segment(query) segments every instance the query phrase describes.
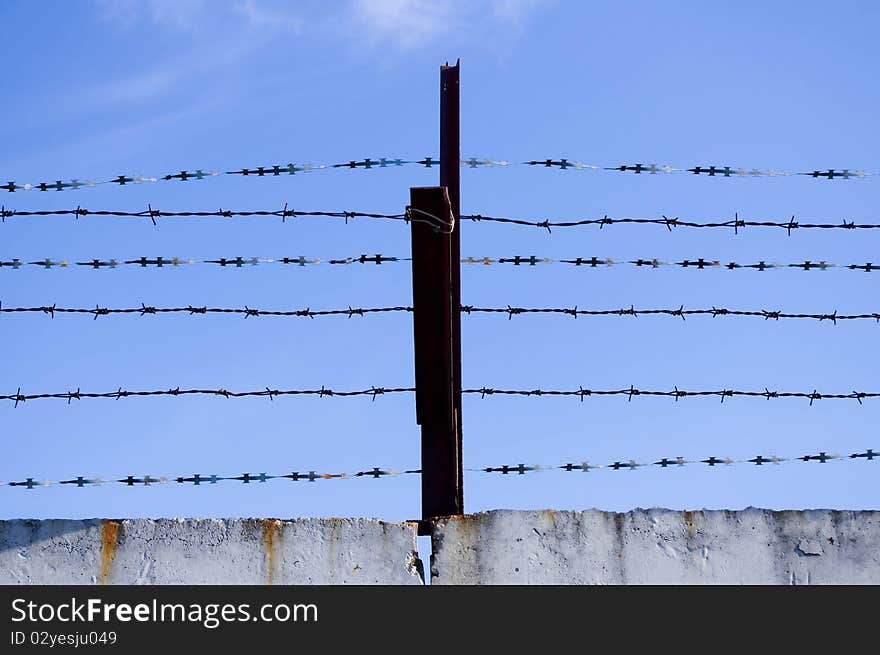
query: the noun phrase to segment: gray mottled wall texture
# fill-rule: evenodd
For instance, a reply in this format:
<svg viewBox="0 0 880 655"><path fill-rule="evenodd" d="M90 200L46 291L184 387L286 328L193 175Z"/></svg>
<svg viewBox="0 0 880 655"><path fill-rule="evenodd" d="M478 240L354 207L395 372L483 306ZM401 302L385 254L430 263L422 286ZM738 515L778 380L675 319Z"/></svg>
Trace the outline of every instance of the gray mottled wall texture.
<svg viewBox="0 0 880 655"><path fill-rule="evenodd" d="M880 512L812 510L805 511L727 510L686 512L655 509L626 512L497 511L442 520L433 527L431 584L880 584ZM0 520L0 584L422 584L422 564L418 557L415 525L366 519L162 519L96 520Z"/></svg>
<svg viewBox="0 0 880 655"><path fill-rule="evenodd" d="M880 511L774 511L755 509L681 512L653 508L619 514L599 511L567 512L544 511L524 512L497 511L446 520L436 527L433 540L432 584L880 584Z"/></svg>
<svg viewBox="0 0 880 655"><path fill-rule="evenodd" d="M133 519L129 520L24 520L0 521L0 584L15 584L422 584L421 563L418 558L415 532L409 525L365 519Z"/></svg>

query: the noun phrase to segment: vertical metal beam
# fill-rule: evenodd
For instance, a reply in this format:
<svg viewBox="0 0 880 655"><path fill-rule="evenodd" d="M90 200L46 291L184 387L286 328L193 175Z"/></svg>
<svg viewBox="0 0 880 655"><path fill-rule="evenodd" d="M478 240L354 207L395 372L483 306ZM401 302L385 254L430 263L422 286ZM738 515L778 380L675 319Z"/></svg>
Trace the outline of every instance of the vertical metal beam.
<svg viewBox="0 0 880 655"><path fill-rule="evenodd" d="M454 391L453 316L460 317L460 306L452 304L452 279L453 261L449 228L451 204L445 187L411 188L411 220L413 292L413 311L417 424L421 425L422 517L424 522L437 517L463 513L462 490L460 443Z"/></svg>
<svg viewBox="0 0 880 655"><path fill-rule="evenodd" d="M459 513L463 513L462 423L461 327L460 240L460 102L460 60L453 66L441 66L440 73L440 185L446 187L454 220L450 243L451 261L452 352L453 398L457 427L455 438L456 446L458 490L456 501Z"/></svg>

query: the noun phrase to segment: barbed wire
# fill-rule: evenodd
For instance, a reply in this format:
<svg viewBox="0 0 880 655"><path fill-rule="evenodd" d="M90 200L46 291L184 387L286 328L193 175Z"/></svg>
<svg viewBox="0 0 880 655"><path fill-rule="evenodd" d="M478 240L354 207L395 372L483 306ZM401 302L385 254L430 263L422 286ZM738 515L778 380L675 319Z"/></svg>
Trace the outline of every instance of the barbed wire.
<svg viewBox="0 0 880 655"><path fill-rule="evenodd" d="M719 316L732 317L760 317L766 320L795 319L811 319L830 322L836 325L838 320L874 320L880 324L880 312L857 314L840 314L836 311L829 313L788 313L781 311L757 310L740 310L714 307L707 309L685 309L683 305L676 309L636 309L632 304L629 308L611 309L548 308L504 307L485 307L462 305L461 312L468 315L477 313L506 314L510 320L515 316L526 314L558 314L572 316L618 316L663 315L685 319L689 316L706 315L715 318ZM55 304L31 307L3 307L0 301L0 313L41 313L54 318L55 314L87 314L96 319L100 316L124 314L150 315L180 313L188 315L225 314L241 315L245 318L265 316L301 317L314 318L324 316L362 316L381 313L411 313L414 309L410 306L396 306L369 308L346 308L322 310L301 309L295 310L271 310L246 307L240 308L224 308L188 305L183 307L159 307L142 304L138 307L118 308L101 307L85 308L59 307Z"/></svg>
<svg viewBox="0 0 880 655"><path fill-rule="evenodd" d="M498 389L486 387L481 388L463 389L462 394L477 394L482 399L488 396L499 395L548 397L552 396L563 397L577 397L583 402L584 397L601 396L627 396L628 401L637 396L671 397L677 401L686 397L720 397L722 405L725 398L736 397L749 397L770 399L789 398L809 399L811 407L814 401L824 399L856 399L861 406L863 399L880 397L880 393L874 392L828 393L819 393L816 389L812 392L789 392L771 391L765 387L764 391L739 391L730 389L690 391L680 389L676 386L672 391L638 389L632 386L626 389L599 390L581 387L577 389L567 390L526 389L522 390Z"/></svg>
<svg viewBox="0 0 880 655"><path fill-rule="evenodd" d="M314 470L271 474L264 472L253 474L248 472L236 475L203 474L199 473L175 476L130 475L106 479L98 477L74 476L64 480L41 480L31 477L16 481L0 482L0 486L19 487L27 490L56 485L64 485L70 488L82 488L107 484L119 484L130 487L173 483L196 486L208 486L223 482L238 482L243 484L264 483L273 480L289 480L295 482L310 482L365 478L374 480L405 475L421 475L421 469L397 470L379 467L351 472L318 472ZM748 459L739 459L712 456L705 459L689 460L680 456L671 458L665 457L656 461L617 460L608 464L596 464L586 461L549 465L510 465L492 466L479 469L466 468L467 472L494 473L505 475L522 475L547 471L586 472L597 470L621 471L657 467L664 469L683 467L690 464L705 464L711 468L741 464L763 465L799 462L803 463L816 462L823 464L833 461L850 460L873 461L880 458L880 452L869 449L847 455L822 452L795 457L786 457L758 455Z"/></svg>
<svg viewBox="0 0 880 655"><path fill-rule="evenodd" d="M204 475L199 473L177 476L128 475L117 478L106 479L98 477L74 476L65 480L40 480L30 477L20 481L0 482L0 486L21 487L30 490L41 487L57 485L65 485L75 488L81 488L110 483L128 486L150 486L169 483L190 484L194 486L213 485L222 482L236 481L244 484L263 483L273 480L286 479L295 482L311 482L333 480L368 478L376 479L408 475L421 474L421 469L407 470L397 470L379 467L353 472L319 472L311 470L305 472L297 471L274 474L263 472L252 474L248 472L236 475L222 475L212 474Z"/></svg>
<svg viewBox="0 0 880 655"><path fill-rule="evenodd" d="M799 313L788 313L780 311L756 310L740 310L714 307L707 309L685 309L683 305L676 309L635 309L632 305L628 308L595 310L572 308L557 308L489 307L462 306L462 312L467 314L476 313L495 313L506 314L510 320L515 316L525 314L559 314L571 316L575 319L579 316L617 316L664 315L685 320L686 316L707 315L715 318L720 316L741 317L760 317L766 320L793 319L813 319L819 321L827 321L836 324L837 320L847 320L870 319L880 323L880 313L862 314L838 314L836 310L831 313L821 314Z"/></svg>
<svg viewBox="0 0 880 655"><path fill-rule="evenodd" d="M407 222L411 220L406 213L398 214L390 214L353 211L307 211L292 209L286 203L283 208L278 210L226 210L222 209L202 211L163 211L150 206L145 210L137 211L115 210L90 210L79 206L71 209L33 210L14 210L0 207L0 218L4 223L7 218L20 217L58 217L73 216L76 220L81 217L94 216L122 218L147 218L156 226L158 218L222 218L245 217L278 217L285 223L288 218L309 217L343 218L347 224L349 219L364 218L399 220Z"/></svg>
<svg viewBox="0 0 880 655"><path fill-rule="evenodd" d="M777 465L788 462L793 463L797 462L804 463L817 462L823 464L833 461L844 460L854 461L861 459L867 461L880 460L880 453L868 449L862 452L853 453L849 455L835 454L827 451L795 457L786 457L758 455L747 459L737 459L713 456L703 459L689 459L679 456L670 458L664 457L656 461L618 460L608 464L599 464L586 461L575 462L570 461L560 465L524 465L526 464L493 466L480 469L465 469L471 472L495 473L503 475L521 475L546 471L585 472L596 470L610 470L614 471L633 470L656 467L663 469L682 467L691 464L704 464L711 468L741 464L750 464L760 466L771 464Z"/></svg>
<svg viewBox="0 0 880 655"><path fill-rule="evenodd" d="M816 179L839 180L861 179L875 176L878 174L861 170L827 168L799 171L749 168L727 165L697 165L690 167L675 167L668 165L646 164L641 163L614 165L595 165L561 158L540 160L532 160L520 163L528 166L570 170L612 171L617 172L649 175L679 173L710 177L728 178L737 177L793 177L800 176Z"/></svg>
<svg viewBox="0 0 880 655"><path fill-rule="evenodd" d="M407 306L364 308L355 308L349 307L341 309L313 310L308 308L296 310L271 310L251 308L246 306L242 308L223 308L202 306L168 307L148 306L142 303L140 307L120 308L112 308L96 306L95 308L77 308L50 306L28 307L3 307L0 301L0 313L41 313L54 318L54 314L90 314L96 319L100 316L119 314L155 315L160 314L183 313L188 315L225 314L241 315L245 318L251 317L268 316L302 317L313 318L325 316L364 316L370 314L404 312L412 312L414 308Z"/></svg>
<svg viewBox="0 0 880 655"><path fill-rule="evenodd" d="M862 264L839 264L824 260L787 263L761 261L752 263L723 262L723 261L700 258L677 261L666 261L655 258L640 258L633 260L615 260L610 258L584 257L565 259L557 259L532 255L528 256L517 255L512 257L491 258L487 257L477 258L471 257L463 258L462 263L474 265L509 264L516 266L533 267L546 264L564 264L590 268L620 266L633 266L641 268L656 269L663 267L677 267L695 270L718 269L734 270L741 269L751 269L759 271L784 268L797 269L806 271L817 270L826 270L834 268L871 272L880 270L880 266L869 262Z"/></svg>
<svg viewBox="0 0 880 655"><path fill-rule="evenodd" d="M809 399L811 407L815 400L830 399L856 399L861 406L863 399L880 398L880 392L821 393L816 390L809 392L770 391L766 386L764 391L744 391L725 388L718 390L682 390L676 386L672 391L638 389L632 386L625 389L593 389L581 387L571 390L526 389L522 390L500 389L488 387L462 389L462 394L479 395L481 399L497 395L549 397L554 396L578 397L583 402L584 397L601 396L627 396L628 401L637 396L671 397L677 401L686 397L720 397L722 405L726 397L749 397L770 399L789 398ZM228 398L267 397L273 401L275 397L286 396L349 397L360 396L369 396L374 400L381 395L415 392L414 387L372 387L363 390L345 391L334 391L323 386L319 389L302 389L284 390L265 387L259 390L231 391L224 389L182 389L178 387L165 390L147 390L131 391L121 388L108 392L84 392L79 388L74 391L28 394L21 392L20 386L14 394L0 395L0 400L14 401L16 407L21 403L37 399L54 399L67 400L69 405L72 400L93 399L116 399L134 397L204 395Z"/></svg>
<svg viewBox="0 0 880 655"><path fill-rule="evenodd" d="M411 262L411 258L376 254L323 259L315 257L300 256L275 258L238 256L202 259L171 257L97 258L80 261L46 258L34 261L28 261L18 258L0 261L0 269L6 268L16 270L29 266L37 266L45 269L81 267L105 270L111 270L127 266L137 266L143 268L175 268L192 265L209 264L232 268L242 268L272 264L303 267L322 264L333 265L371 264L380 265L388 263ZM531 268L548 264L563 264L589 268L621 266L633 266L645 269L656 269L664 267L676 267L696 270L719 269L731 270L750 269L762 272L771 269L827 270L836 268L869 273L880 270L880 265L871 262L844 264L821 260L786 263L762 261L750 263L727 262L703 258L666 261L655 258L640 258L633 260L615 260L610 258L584 257L557 259L547 257L515 255L511 257L461 257L461 263L471 265L511 265Z"/></svg>
<svg viewBox="0 0 880 655"><path fill-rule="evenodd" d="M232 391L223 388L215 389L182 389L178 387L165 390L145 390L131 391L120 388L111 392L82 392L79 388L75 391L50 393L22 394L20 387L15 394L0 395L0 400L14 401L16 408L19 403L37 399L58 399L67 400L68 404L73 400L104 398L117 400L121 398L137 397L202 395L229 398L258 397L268 397L271 402L275 397L290 396L343 397L370 396L373 401L380 395L414 392L415 388L395 388L373 387L361 390L336 391L323 386L319 389L273 389L267 386L260 390Z"/></svg>
<svg viewBox="0 0 880 655"><path fill-rule="evenodd" d="M274 258L248 257L221 257L210 259L204 259L169 257L137 257L132 259L98 258L81 261L46 258L35 261L27 261L17 258L5 261L0 260L0 268L20 269L26 266L36 266L46 269L83 267L97 269L110 270L130 266L145 268L175 268L192 265L209 264L232 268L245 268L259 265L274 264L303 267L311 265L323 264L334 265L373 264L378 265L393 262L411 261L411 257L402 257L386 256L379 253L370 255L363 254L359 256L323 259L303 256Z"/></svg>
<svg viewBox="0 0 880 655"><path fill-rule="evenodd" d="M699 228L733 228L735 235L743 227L772 227L786 230L790 237L792 230L803 229L843 229L848 230L880 228L880 224L871 224L848 222L844 219L839 223L807 223L796 221L794 215L787 221L755 220L742 220L736 212L733 220L701 222L682 220L677 217L670 218L664 215L659 218L613 218L606 215L600 218L571 220L540 220L490 216L474 214L464 216L460 218L477 222L484 221L542 228L552 234L552 228L578 227L596 225L601 229L608 225L622 224L653 225L665 226L670 233L676 227Z"/></svg>
<svg viewBox="0 0 880 655"><path fill-rule="evenodd" d="M607 215L597 218L570 220L539 220L471 214L461 215L460 219L475 222L499 223L535 227L552 232L552 228L577 227L596 225L601 229L608 225L628 224L665 226L669 232L678 227L699 228L733 228L736 235L741 227L772 227L786 230L790 237L792 230L805 229L838 229L851 230L880 228L880 223L857 223L843 219L839 222L814 223L796 221L794 214L789 220L743 220L735 213L733 220L697 221L682 220L677 217L670 218L662 214L660 218L614 218ZM150 206L143 211L91 210L85 208L42 210L13 210L0 205L0 220L16 217L56 217L72 216L76 218L91 216L126 218L147 218L156 226L158 218L197 218L270 217L281 218L284 223L288 218L307 217L343 218L347 224L350 219L363 218L397 220L407 223L417 219L412 218L411 207L401 214L376 213L353 211L305 211L290 209L287 204L280 210L244 210L178 211L171 212L154 209ZM438 229L449 230L451 224L436 217L426 221Z"/></svg>
<svg viewBox="0 0 880 655"><path fill-rule="evenodd" d="M193 183L212 178L235 176L251 178L287 177L308 173L343 169L364 171L405 167L432 168L441 164L438 159L428 156L418 160L385 157L354 159L343 162L314 164L304 163L293 163L234 168L230 170L183 169L176 172L157 175L123 174L101 179L59 179L30 183L18 183L12 180L0 186L0 190L11 193L32 191L41 192L75 191L79 189L108 185L127 187L153 183ZM469 169L524 166L569 171L601 171L651 175L680 174L722 178L769 177L804 177L829 180L848 180L875 177L877 173L845 168L817 168L810 170L783 170L748 168L729 165L697 165L689 167L639 163L612 165L599 165L561 158L536 159L518 162L508 160L472 157L460 160L460 167Z"/></svg>

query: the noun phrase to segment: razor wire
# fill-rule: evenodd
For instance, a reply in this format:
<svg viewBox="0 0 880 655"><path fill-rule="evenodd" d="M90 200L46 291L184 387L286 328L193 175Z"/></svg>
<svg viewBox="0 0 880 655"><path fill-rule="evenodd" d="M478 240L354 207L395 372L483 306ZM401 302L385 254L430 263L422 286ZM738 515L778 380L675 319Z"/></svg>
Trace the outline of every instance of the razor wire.
<svg viewBox="0 0 880 655"><path fill-rule="evenodd" d="M757 455L751 458L739 459L713 456L703 459L687 459L681 456L671 457L664 457L656 461L645 461L620 459L608 464L594 463L586 460L578 461L569 461L563 464L541 465L537 464L529 465L524 464L492 466L479 469L465 469L471 472L479 472L506 475L521 475L546 471L587 472L598 470L609 470L614 471L643 469L655 467L662 469L678 468L694 464L706 464L709 468L724 467L739 464L750 464L754 466L777 465L784 463L804 463L817 462L821 464L839 460L848 460L853 461L861 459L867 461L880 460L880 452L869 449L862 452L858 452L847 455L831 453L826 451L794 457L788 457Z"/></svg>
<svg viewBox="0 0 880 655"><path fill-rule="evenodd" d="M880 398L880 392L870 392L854 391L846 393L822 393L815 389L811 392L771 391L766 387L761 391L735 390L727 388L715 390L683 390L675 386L673 390L653 390L639 389L632 386L622 389L592 389L581 386L576 389L508 389L489 387L462 389L461 394L477 395L482 399L493 396L546 397L577 397L582 403L585 398L594 397L626 396L628 401L637 396L673 398L676 402L687 397L719 397L723 405L725 398L740 397L775 399L808 399L811 407L815 401L825 399L856 399L861 406L863 399ZM135 397L182 396L212 396L233 399L248 397L265 397L271 401L282 396L350 397L361 396L371 397L373 401L379 396L416 392L415 387L372 387L362 390L336 391L323 386L319 389L273 389L268 386L258 390L232 391L222 388L213 389L203 388L182 389L178 387L167 389L125 391L121 386L116 391L102 392L84 392L79 388L62 392L22 393L20 386L14 394L0 395L0 400L13 401L15 407L27 401L42 399L53 399L66 400L69 405L73 400L92 399L116 399Z"/></svg>
<svg viewBox="0 0 880 655"><path fill-rule="evenodd" d="M715 307L699 309L671 308L636 309L632 304L629 308L609 309L580 309L576 306L569 308L560 307L548 308L517 307L509 305L505 307L486 307L462 305L460 311L467 315L483 313L507 315L508 319L525 314L542 314L565 315L575 318L579 316L619 316L662 315L686 320L686 316L737 317L758 317L767 320L794 319L812 319L820 322L827 321L836 325L838 320L873 320L880 324L880 312L856 314L842 314L835 311L828 313L791 313L775 310L741 310ZM124 308L113 308L97 305L93 308L79 307L59 307L55 304L29 307L3 307L0 301L0 312L13 314L40 313L54 318L56 314L79 314L90 315L96 320L99 316L118 315L132 315L185 314L189 316L214 314L240 315L245 318L265 316L300 317L345 316L349 318L374 314L401 313L413 313L413 306L396 306L365 308L344 308L321 310L302 309L292 310L275 310L246 307L216 307L200 306L160 307L144 305Z"/></svg>
<svg viewBox="0 0 880 655"><path fill-rule="evenodd" d="M314 470L271 474L261 472L256 474L246 473L234 475L202 474L198 473L173 477L146 475L131 475L107 479L97 477L75 476L65 480L40 480L30 477L20 481L0 482L0 486L21 487L30 490L40 487L59 485L81 488L109 483L121 484L127 486L150 486L169 483L188 484L195 486L213 485L222 482L236 481L244 484L263 483L273 480L286 479L295 482L303 481L310 482L333 480L367 478L376 479L406 475L420 474L422 470L397 470L379 467L353 472L318 472Z"/></svg>
<svg viewBox="0 0 880 655"><path fill-rule="evenodd" d="M315 172L344 169L362 171L405 167L433 168L440 165L441 161L429 155L419 160L386 157L355 159L333 163L295 163L246 166L229 170L216 170L197 168L178 169L175 173L148 175L130 173L97 179L50 179L33 183L10 181L0 186L0 190L11 193L32 191L41 192L62 192L107 185L127 187L153 183L193 183L213 178L235 176L245 178L287 177ZM682 174L721 178L750 178L803 177L828 180L849 180L876 177L878 173L850 168L821 168L794 170L782 170L714 164L684 167L661 164L628 163L613 165L592 164L565 158L551 158L520 161L472 157L460 160L460 166L467 169L524 167L554 169L564 171L597 171L652 175Z"/></svg>
<svg viewBox="0 0 880 655"><path fill-rule="evenodd" d="M285 222L288 218L307 217L343 218L347 224L350 219L363 218L396 220L405 222L422 221L431 224L438 230L446 231L452 229L452 223L429 215L425 218L415 218L410 207L403 214L394 214L351 211L306 211L291 209L287 203L280 210L226 210L222 209L203 211L166 211L155 209L149 204L146 210L134 211L112 210L91 210L78 206L72 209L32 210L15 210L0 206L0 221L5 223L7 218L22 217L54 217L72 216L76 218L91 216L149 219L156 226L158 218L191 218L276 217ZM839 222L812 223L798 221L793 214L788 220L744 220L736 212L732 220L691 221L663 215L658 218L615 218L605 215L601 217L571 220L529 219L471 214L460 215L460 219L475 222L499 223L540 228L552 233L552 228L598 226L600 230L607 226L621 224L654 225L666 227L669 232L678 227L697 228L732 228L736 235L744 227L772 227L786 230L789 236L794 229L835 229L852 230L880 228L880 223L858 223L844 219Z"/></svg>
<svg viewBox="0 0 880 655"><path fill-rule="evenodd" d="M270 264L303 267L317 265L387 264L412 261L411 257L392 256L376 253L375 254L321 259L313 256L269 257L238 256L203 259L172 257L96 258L81 261L46 258L34 261L29 261L19 258L0 260L0 269L18 270L28 266L34 266L46 269L80 267L107 270L131 266L143 268L176 268L193 265L210 264L226 268L245 268ZM509 257L462 257L460 263L470 265L509 265L533 268L549 264L562 264L588 268L624 266L633 266L644 269L675 267L694 270L723 269L729 270L750 269L761 272L774 269L798 269L804 271L838 269L867 272L880 271L880 264L836 263L825 260L808 260L786 263L761 260L757 262L740 262L715 260L702 258L667 261L656 258L640 258L632 260L617 260L606 257L583 257L559 259L534 255L516 255Z"/></svg>
<svg viewBox="0 0 880 655"><path fill-rule="evenodd" d="M376 480L406 475L421 475L421 469L396 470L388 468L375 467L354 472L319 472L315 470L271 474L264 472L253 474L248 472L235 475L204 474L196 473L176 476L130 475L106 479L98 477L76 476L61 480L43 480L31 477L16 481L0 482L0 486L16 487L28 490L57 485L72 488L81 488L112 484L130 487L139 486L147 487L162 484L175 483L180 485L209 486L224 482L238 482L242 484L260 484L275 480L285 480L313 483L319 481L355 479L363 478ZM665 457L656 461L619 460L606 464L599 464L585 460L549 465L505 465L484 467L480 469L466 468L464 471L505 475L521 475L550 471L578 472L635 470L656 467L662 469L680 468L692 464L704 464L713 469L739 464L749 464L758 466L816 462L823 464L834 461L873 461L880 458L880 453L869 449L847 455L837 454L826 451L795 457L787 457L758 455L747 459L737 459L713 456L703 459L687 459L681 456Z"/></svg>

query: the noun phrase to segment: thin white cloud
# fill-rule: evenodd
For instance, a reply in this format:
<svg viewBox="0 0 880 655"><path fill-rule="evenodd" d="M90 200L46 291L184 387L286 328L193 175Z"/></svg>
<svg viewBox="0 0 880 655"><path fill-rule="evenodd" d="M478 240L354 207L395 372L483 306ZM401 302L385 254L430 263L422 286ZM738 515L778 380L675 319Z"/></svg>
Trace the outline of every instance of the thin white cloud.
<svg viewBox="0 0 880 655"><path fill-rule="evenodd" d="M435 0L350 0L347 21L349 28L349 37L358 38L370 43L385 43L399 50L409 50L419 46L430 45L453 34L463 41L486 38L488 30L521 31L533 13L553 0L446 0L442 3Z"/></svg>
<svg viewBox="0 0 880 655"><path fill-rule="evenodd" d="M302 29L304 21L301 17L290 12L286 9L268 6L255 0L243 0L235 5L235 11L244 18L249 28L264 30L269 30L273 32L298 32Z"/></svg>
<svg viewBox="0 0 880 655"><path fill-rule="evenodd" d="M102 18L122 28L130 28L140 23L147 23L165 29L195 33L219 30L224 33L238 33L258 31L262 33L295 32L300 30L303 24L302 18L291 10L289 5L283 2L262 0L239 0L233 3L204 0L96 0Z"/></svg>
<svg viewBox="0 0 880 655"><path fill-rule="evenodd" d="M147 22L159 26L184 31L199 30L203 24L202 17L211 10L211 5L205 0L95 0L102 18L120 27L129 28L141 22Z"/></svg>
<svg viewBox="0 0 880 655"><path fill-rule="evenodd" d="M462 10L459 2L440 2L429 0L352 0L350 20L354 28L353 33L361 35L366 41L373 42L391 40L404 50L434 39L447 33L460 21Z"/></svg>

